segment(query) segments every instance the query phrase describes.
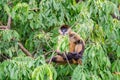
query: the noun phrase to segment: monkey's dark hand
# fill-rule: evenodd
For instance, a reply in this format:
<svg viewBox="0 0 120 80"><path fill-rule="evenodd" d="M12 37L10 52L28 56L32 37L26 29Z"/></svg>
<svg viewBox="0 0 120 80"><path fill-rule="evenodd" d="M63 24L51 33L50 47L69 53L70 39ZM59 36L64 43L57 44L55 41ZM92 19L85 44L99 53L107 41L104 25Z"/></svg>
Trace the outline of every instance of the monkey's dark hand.
<svg viewBox="0 0 120 80"><path fill-rule="evenodd" d="M69 53L64 55L66 56L62 57L66 60L69 59L67 60L72 60L73 59L77 60L82 57L81 55L75 52L73 53L67 52Z"/></svg>

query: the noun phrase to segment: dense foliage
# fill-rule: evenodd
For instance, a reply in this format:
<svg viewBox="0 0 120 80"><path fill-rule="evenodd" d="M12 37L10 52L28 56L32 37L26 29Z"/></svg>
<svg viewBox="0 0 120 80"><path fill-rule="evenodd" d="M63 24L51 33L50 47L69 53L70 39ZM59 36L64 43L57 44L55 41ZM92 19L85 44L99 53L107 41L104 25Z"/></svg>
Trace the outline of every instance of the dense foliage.
<svg viewBox="0 0 120 80"><path fill-rule="evenodd" d="M1 60L0 67L0 80L56 80L109 80L120 80L120 25L120 21L112 16L112 15L120 17L119 9L118 6L120 6L120 0L80 0L77 4L76 0L0 0L0 25L7 25L8 15L12 16L12 22L10 30L0 30L0 62ZM47 59L54 55L55 55L54 51L58 45L57 41L59 35L58 30L61 24L66 24L70 25L72 29L80 35L86 42L85 51L82 59L83 63L82 65L74 65L70 64L64 65L50 64L46 64L45 59ZM25 55L23 51L19 48L18 43L21 42L26 49L34 56L34 59ZM61 43L61 48L63 51L67 50L66 46L69 44L63 40L64 43Z"/></svg>

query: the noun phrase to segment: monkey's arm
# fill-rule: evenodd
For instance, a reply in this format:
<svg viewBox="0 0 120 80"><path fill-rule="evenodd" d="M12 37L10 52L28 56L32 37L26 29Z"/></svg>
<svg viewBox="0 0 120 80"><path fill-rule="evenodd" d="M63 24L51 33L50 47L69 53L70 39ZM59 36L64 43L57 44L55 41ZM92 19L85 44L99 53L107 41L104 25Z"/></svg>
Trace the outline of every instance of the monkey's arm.
<svg viewBox="0 0 120 80"><path fill-rule="evenodd" d="M75 52L75 44L71 42L69 44L69 52Z"/></svg>
<svg viewBox="0 0 120 80"><path fill-rule="evenodd" d="M66 64L68 62L65 60L64 59L61 55L57 55L55 56L50 59L46 60L46 63L51 63L52 62L62 64Z"/></svg>

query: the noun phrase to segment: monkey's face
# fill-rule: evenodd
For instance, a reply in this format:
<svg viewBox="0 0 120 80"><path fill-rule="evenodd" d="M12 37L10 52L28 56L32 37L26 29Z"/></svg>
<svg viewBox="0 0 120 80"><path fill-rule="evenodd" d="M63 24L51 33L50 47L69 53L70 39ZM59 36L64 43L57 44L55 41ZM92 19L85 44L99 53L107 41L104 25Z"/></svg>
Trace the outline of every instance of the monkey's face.
<svg viewBox="0 0 120 80"><path fill-rule="evenodd" d="M69 33L70 29L67 25L64 25L62 26L61 27L59 30L59 33L62 35L67 35Z"/></svg>

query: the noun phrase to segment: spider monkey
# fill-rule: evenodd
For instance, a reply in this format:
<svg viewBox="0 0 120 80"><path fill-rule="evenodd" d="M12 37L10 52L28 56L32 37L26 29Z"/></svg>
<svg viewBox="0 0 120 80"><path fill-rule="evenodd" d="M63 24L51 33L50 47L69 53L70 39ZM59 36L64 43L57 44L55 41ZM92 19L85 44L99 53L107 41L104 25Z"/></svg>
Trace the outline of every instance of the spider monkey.
<svg viewBox="0 0 120 80"><path fill-rule="evenodd" d="M84 51L84 48L85 44L81 37L76 33L73 31L71 29L68 25L62 25L59 30L59 33L62 35L68 35L69 37L69 51L67 54L66 52L61 54L59 51L56 51L57 55L52 58L51 61L51 62L60 63L67 63L68 60L70 62L68 63L78 64L82 64L82 63L81 59Z"/></svg>

